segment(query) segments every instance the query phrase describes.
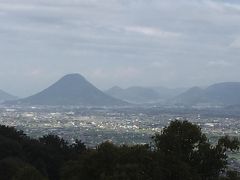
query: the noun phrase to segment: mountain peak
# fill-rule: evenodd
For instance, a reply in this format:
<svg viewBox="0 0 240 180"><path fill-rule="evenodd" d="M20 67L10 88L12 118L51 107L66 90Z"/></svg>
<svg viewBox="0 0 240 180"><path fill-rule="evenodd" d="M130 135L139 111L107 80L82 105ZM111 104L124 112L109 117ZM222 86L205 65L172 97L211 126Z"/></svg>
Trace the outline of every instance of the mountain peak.
<svg viewBox="0 0 240 180"><path fill-rule="evenodd" d="M117 99L111 97L105 94L85 79L82 75L74 73L75 74L70 74L66 75L49 87L42 91L30 97L19 100L18 103L22 104L33 105L72 105L93 106L107 106L122 105L126 105L127 103Z"/></svg>
<svg viewBox="0 0 240 180"><path fill-rule="evenodd" d="M73 74L68 74L62 77L59 81L72 81L76 82L81 81L86 81L86 80L81 74L75 73L71 73Z"/></svg>
<svg viewBox="0 0 240 180"><path fill-rule="evenodd" d="M68 74L62 77L62 79L85 79L81 74L77 73L70 73L72 74Z"/></svg>

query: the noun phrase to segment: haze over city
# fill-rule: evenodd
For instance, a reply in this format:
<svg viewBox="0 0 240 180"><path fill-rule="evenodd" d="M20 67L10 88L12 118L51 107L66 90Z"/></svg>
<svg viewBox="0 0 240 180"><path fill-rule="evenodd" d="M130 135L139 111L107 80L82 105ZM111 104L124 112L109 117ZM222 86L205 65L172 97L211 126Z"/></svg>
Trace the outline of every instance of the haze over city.
<svg viewBox="0 0 240 180"><path fill-rule="evenodd" d="M50 1L42 0L0 0L0 37L1 41L0 48L1 57L0 62L0 76L1 88L20 97L31 95L45 88L67 73L79 73L83 75L100 89L107 89L115 85L125 88L131 86L155 86L178 87L206 86L213 83L229 81L239 81L240 73L239 69L240 63L239 59L240 37L239 33L240 25L240 1L228 0L191 0L172 0L168 1L158 0L98 0L54 0Z"/></svg>
<svg viewBox="0 0 240 180"><path fill-rule="evenodd" d="M160 180L240 180L240 59L240 0L0 0L0 153L0 180Z"/></svg>

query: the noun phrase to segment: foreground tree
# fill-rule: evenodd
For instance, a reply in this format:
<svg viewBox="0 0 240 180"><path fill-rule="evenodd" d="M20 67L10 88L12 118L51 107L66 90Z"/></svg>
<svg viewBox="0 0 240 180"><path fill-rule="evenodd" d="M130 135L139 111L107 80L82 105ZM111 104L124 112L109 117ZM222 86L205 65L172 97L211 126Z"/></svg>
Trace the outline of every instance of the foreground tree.
<svg viewBox="0 0 240 180"><path fill-rule="evenodd" d="M164 128L161 133L154 136L153 139L155 143L155 151L171 159L173 158L175 162L179 162L183 163L188 170L187 174L187 179L191 179L192 176L196 179L208 180L209 179L215 179L219 177L220 172L225 170L227 163L227 158L226 151L235 151L239 149L239 141L235 138L231 139L231 138L227 136L219 139L219 140L216 146L210 144L206 136L201 131L200 127L191 123L187 121L180 121L176 120L176 121L171 122L169 126ZM174 164L168 168L172 170L173 173L176 168Z"/></svg>
<svg viewBox="0 0 240 180"><path fill-rule="evenodd" d="M207 138L201 131L200 127L189 122L185 121L172 121L170 125L164 128L160 134L156 134L153 138L153 146L147 145L123 145L119 146L109 142L102 143L95 148L87 149L84 143L78 140L71 144L55 135L47 135L37 139L32 139L16 129L3 126L0 126L0 180L32 179L37 180L77 180L81 179L88 180L221 180L239 180L238 173L227 169L227 154L231 151L236 151L240 148L238 139L226 136L221 138L215 145L210 144ZM224 173L226 177L218 177Z"/></svg>

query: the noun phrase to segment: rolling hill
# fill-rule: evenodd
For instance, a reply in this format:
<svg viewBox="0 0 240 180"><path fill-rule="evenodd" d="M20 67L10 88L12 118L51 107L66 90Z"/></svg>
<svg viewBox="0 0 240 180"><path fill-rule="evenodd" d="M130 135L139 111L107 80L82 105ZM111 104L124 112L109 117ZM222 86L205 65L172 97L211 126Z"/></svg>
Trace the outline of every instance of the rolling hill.
<svg viewBox="0 0 240 180"><path fill-rule="evenodd" d="M223 82L225 83L220 83L214 84L204 89L197 87L192 88L178 96L174 98L173 98L172 102L179 104L192 105L200 104L201 103L215 105L222 105L226 106L233 105L239 105L240 103L240 82Z"/></svg>

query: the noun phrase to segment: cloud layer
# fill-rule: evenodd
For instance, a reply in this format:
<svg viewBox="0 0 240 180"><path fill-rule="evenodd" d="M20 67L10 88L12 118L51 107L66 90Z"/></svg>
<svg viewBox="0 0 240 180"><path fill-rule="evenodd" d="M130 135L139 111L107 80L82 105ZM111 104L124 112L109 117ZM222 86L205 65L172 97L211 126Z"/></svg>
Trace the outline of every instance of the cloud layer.
<svg viewBox="0 0 240 180"><path fill-rule="evenodd" d="M26 96L42 89L66 73L77 72L84 75L100 88L106 88L116 85L125 87L133 85L178 87L198 85L207 85L215 82L226 81L239 81L240 73L239 69L240 65L240 3L236 0L147 0L50 0L0 0L0 52L1 56L0 63L0 88L21 96Z"/></svg>

